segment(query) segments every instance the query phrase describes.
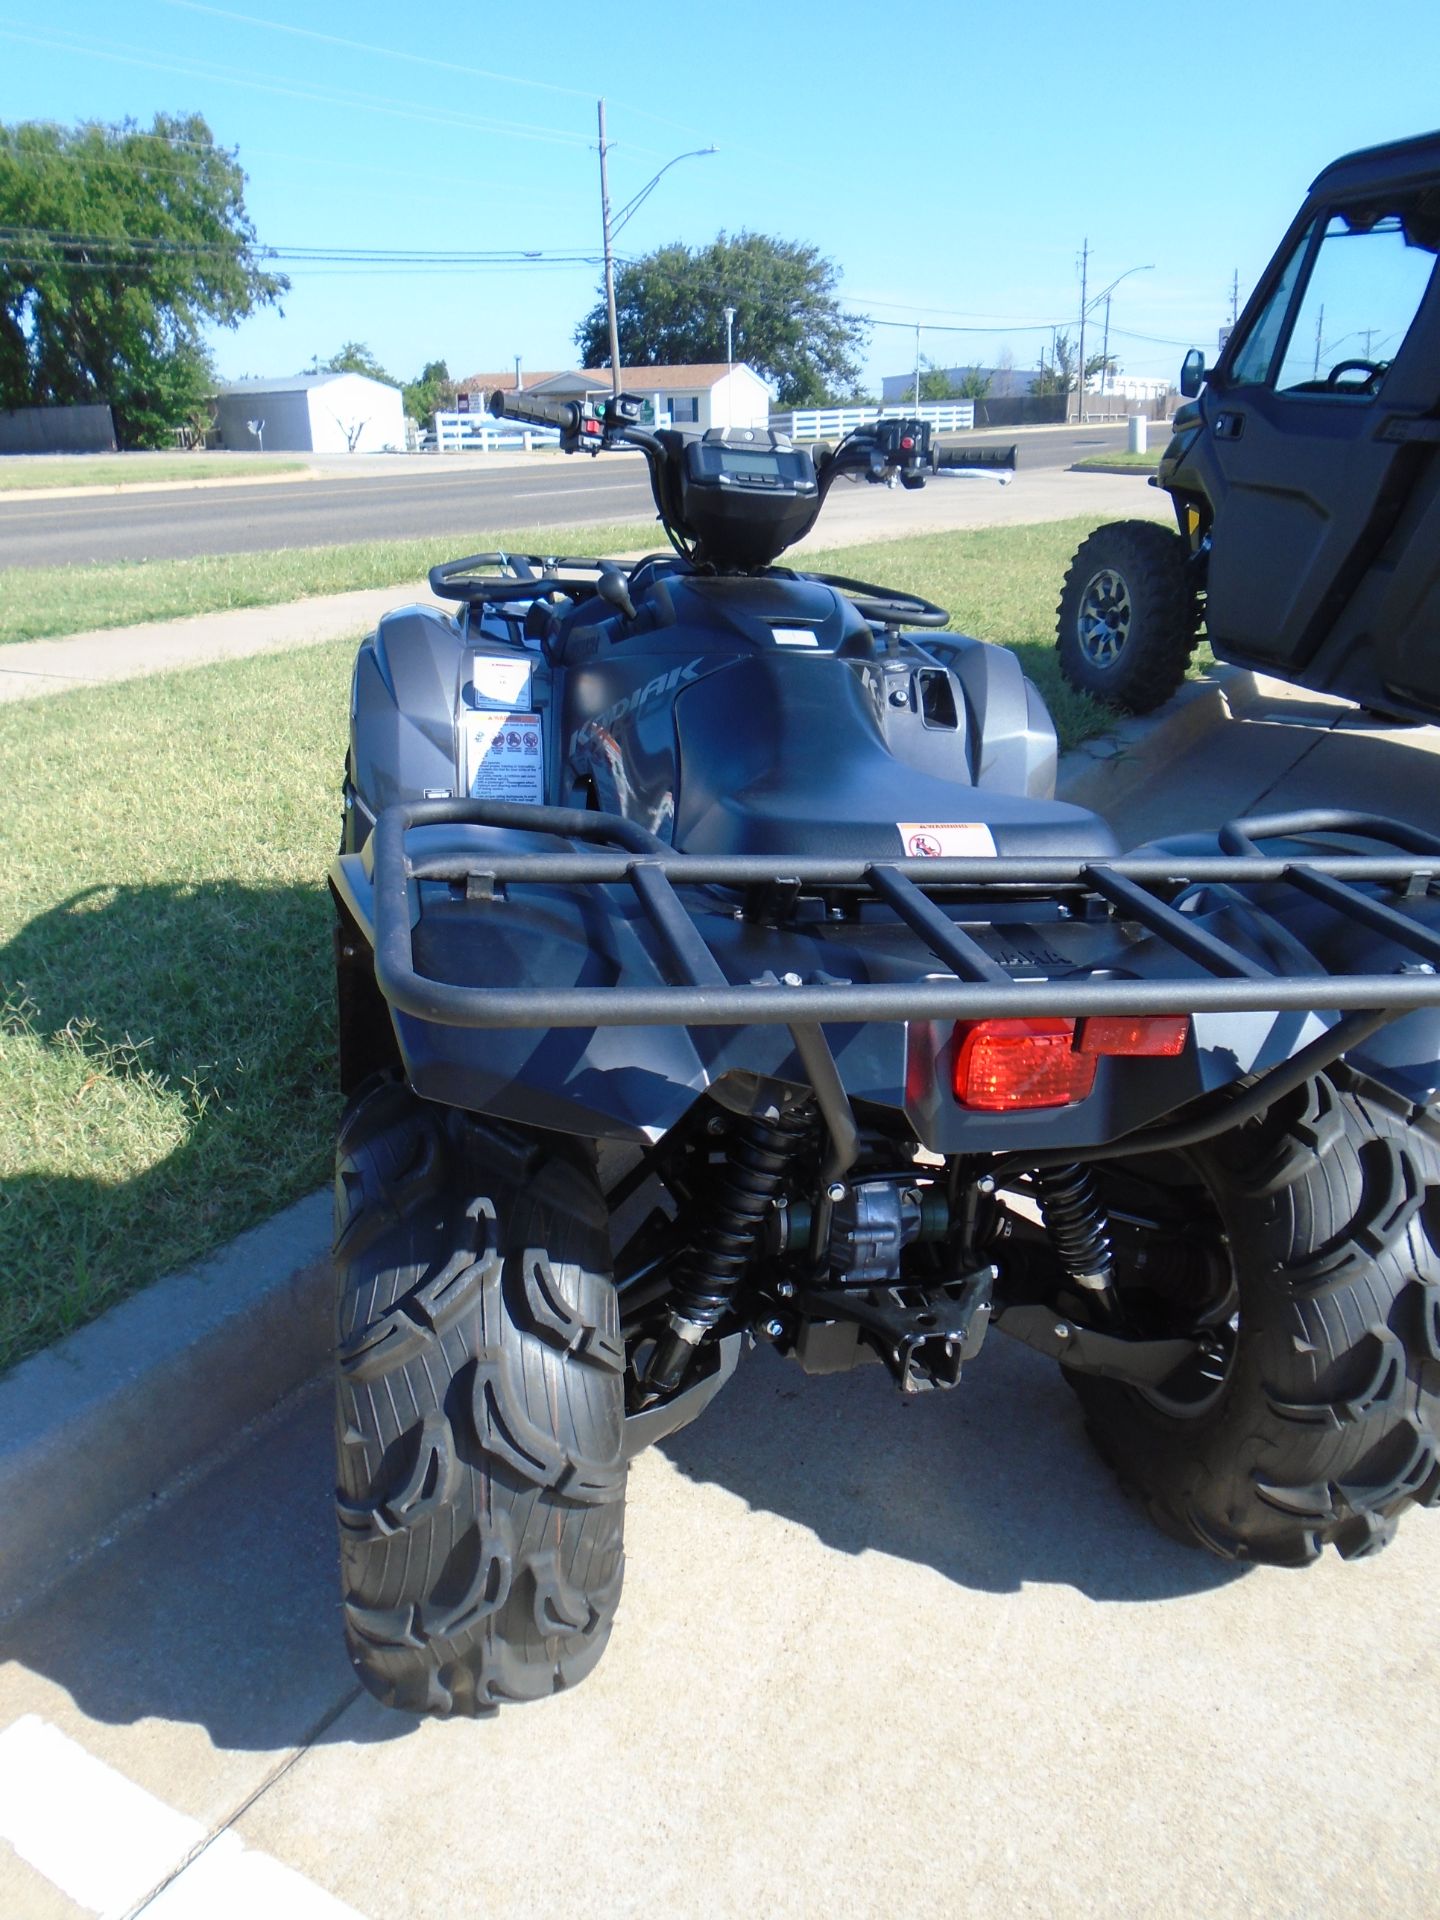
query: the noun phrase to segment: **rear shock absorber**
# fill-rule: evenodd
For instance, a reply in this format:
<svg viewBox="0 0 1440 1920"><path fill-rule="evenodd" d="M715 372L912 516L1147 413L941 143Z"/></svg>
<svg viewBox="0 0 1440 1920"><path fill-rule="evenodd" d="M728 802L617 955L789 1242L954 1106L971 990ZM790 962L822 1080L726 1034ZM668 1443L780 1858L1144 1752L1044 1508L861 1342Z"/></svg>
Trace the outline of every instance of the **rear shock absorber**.
<svg viewBox="0 0 1440 1920"><path fill-rule="evenodd" d="M762 1232L769 1207L812 1124L809 1104L771 1117L749 1115L735 1120L724 1165L718 1169L708 1209L699 1220L679 1276L666 1330L658 1342L646 1374L646 1385L657 1395L672 1391L683 1375L694 1350L725 1314Z"/></svg>
<svg viewBox="0 0 1440 1920"><path fill-rule="evenodd" d="M1100 1200L1092 1171L1077 1164L1039 1170L1036 1175L1042 1217L1060 1260L1074 1284L1103 1300L1107 1310L1113 1306L1114 1265L1107 1214Z"/></svg>

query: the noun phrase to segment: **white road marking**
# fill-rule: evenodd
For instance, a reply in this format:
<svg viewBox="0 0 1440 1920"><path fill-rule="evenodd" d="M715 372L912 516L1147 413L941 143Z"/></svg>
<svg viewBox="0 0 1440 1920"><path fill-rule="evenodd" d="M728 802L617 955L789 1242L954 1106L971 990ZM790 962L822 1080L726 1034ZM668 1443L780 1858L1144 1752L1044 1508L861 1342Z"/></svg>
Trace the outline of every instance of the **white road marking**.
<svg viewBox="0 0 1440 1920"><path fill-rule="evenodd" d="M0 1834L21 1858L79 1905L118 1920L204 1842L207 1829L199 1822L179 1813L90 1754L77 1743L36 1715L25 1715L0 1734Z"/></svg>
<svg viewBox="0 0 1440 1920"><path fill-rule="evenodd" d="M143 1789L36 1715L25 1715L0 1733L0 1835L23 1860L77 1904L110 1920L138 1912L164 1920L252 1920L267 1914L278 1920L363 1920L356 1910L267 1854L249 1849L233 1831L224 1831L207 1845L207 1828ZM152 1901L145 1897L171 1874L175 1876Z"/></svg>

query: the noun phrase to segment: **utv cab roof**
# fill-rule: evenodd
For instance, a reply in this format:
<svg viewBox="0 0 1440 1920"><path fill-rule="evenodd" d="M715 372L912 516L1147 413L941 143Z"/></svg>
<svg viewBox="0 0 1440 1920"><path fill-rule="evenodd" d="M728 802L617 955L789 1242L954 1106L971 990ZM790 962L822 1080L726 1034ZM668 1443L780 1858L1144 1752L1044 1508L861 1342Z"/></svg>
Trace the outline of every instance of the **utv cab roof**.
<svg viewBox="0 0 1440 1920"><path fill-rule="evenodd" d="M1440 175L1440 130L1356 151L1331 162L1315 178L1309 191L1313 195L1321 191L1346 193L1375 185L1391 186L1430 176Z"/></svg>

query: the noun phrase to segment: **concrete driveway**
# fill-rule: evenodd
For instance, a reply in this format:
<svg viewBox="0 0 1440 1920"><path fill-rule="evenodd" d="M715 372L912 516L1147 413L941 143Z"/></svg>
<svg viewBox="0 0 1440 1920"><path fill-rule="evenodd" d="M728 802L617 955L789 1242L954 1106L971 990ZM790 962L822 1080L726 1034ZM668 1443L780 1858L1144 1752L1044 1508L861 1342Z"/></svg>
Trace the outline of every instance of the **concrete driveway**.
<svg viewBox="0 0 1440 1920"><path fill-rule="evenodd" d="M340 1647L332 1535L327 1394L310 1390L193 1486L175 1493L8 1632L0 1691L0 1912L30 1920L83 1912L366 1916L851 1915L1419 1916L1437 1911L1440 1520L1415 1514L1376 1561L1241 1574L1157 1535L1088 1452L1074 1399L1046 1361L995 1337L955 1393L903 1403L878 1369L817 1381L758 1351L701 1423L637 1461L630 1486L627 1591L606 1661L575 1693L483 1723L414 1724L358 1696ZM1127 840L1256 807L1348 804L1434 823L1440 729L1373 730L1340 707L1279 690L1251 719L1226 724L1123 808Z"/></svg>

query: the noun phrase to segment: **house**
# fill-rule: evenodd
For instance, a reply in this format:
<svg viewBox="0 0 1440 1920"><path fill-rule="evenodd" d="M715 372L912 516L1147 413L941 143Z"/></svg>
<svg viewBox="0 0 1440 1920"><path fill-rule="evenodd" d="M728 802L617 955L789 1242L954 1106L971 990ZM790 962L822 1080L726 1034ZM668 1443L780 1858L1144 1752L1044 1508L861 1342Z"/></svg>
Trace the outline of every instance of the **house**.
<svg viewBox="0 0 1440 1920"><path fill-rule="evenodd" d="M744 362L679 366L646 366L621 369L621 389L644 399L654 422L703 431L711 427L765 427L773 398L767 384ZM612 380L609 368L523 374L523 390L555 398L575 398L611 392ZM496 388L509 393L517 389L514 369L502 375L474 374L460 383L460 389L479 397L481 407Z"/></svg>
<svg viewBox="0 0 1440 1920"><path fill-rule="evenodd" d="M403 451L407 443L401 389L363 374L321 372L274 379L255 378L219 386L214 397L216 424L225 448L250 451L351 452Z"/></svg>

